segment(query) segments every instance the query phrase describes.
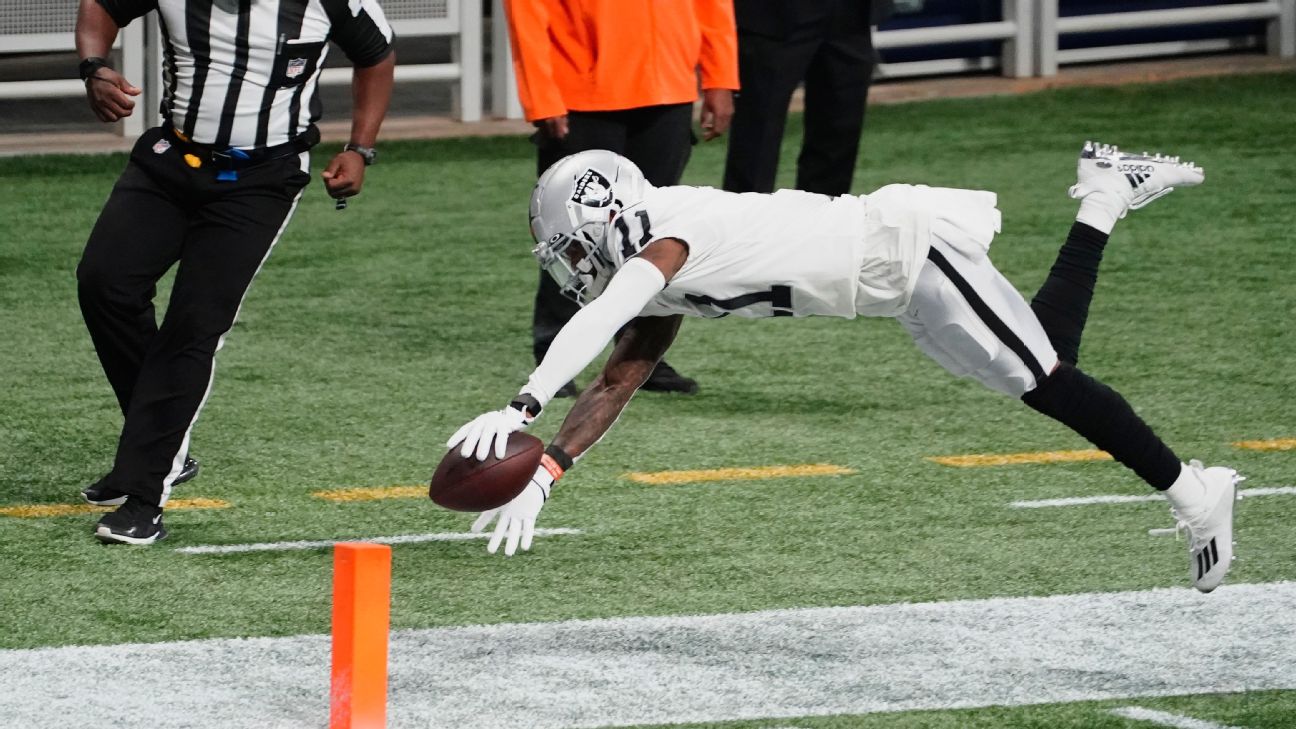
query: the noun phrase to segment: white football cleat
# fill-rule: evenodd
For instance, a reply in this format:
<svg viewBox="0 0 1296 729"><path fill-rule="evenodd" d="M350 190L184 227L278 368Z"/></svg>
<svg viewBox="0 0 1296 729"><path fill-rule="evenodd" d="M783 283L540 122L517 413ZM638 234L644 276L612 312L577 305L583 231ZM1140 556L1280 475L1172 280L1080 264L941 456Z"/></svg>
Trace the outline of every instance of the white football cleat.
<svg viewBox="0 0 1296 729"><path fill-rule="evenodd" d="M1077 183L1068 189L1068 195L1074 199L1082 199L1093 192L1108 192L1127 202L1127 209L1139 209L1179 187L1195 186L1204 182L1204 170L1191 162L1181 162L1179 157L1148 153L1136 154L1121 151L1115 146L1087 141L1082 149L1077 166Z"/></svg>
<svg viewBox="0 0 1296 729"><path fill-rule="evenodd" d="M1171 513L1177 522L1175 531L1186 529L1190 534L1189 553L1190 577L1195 588L1202 592L1210 592L1220 585L1230 568L1233 558L1233 506L1238 497L1237 484L1245 479L1232 469L1221 467L1204 468L1200 461L1191 460L1181 476L1195 493L1190 503L1176 503L1172 497Z"/></svg>

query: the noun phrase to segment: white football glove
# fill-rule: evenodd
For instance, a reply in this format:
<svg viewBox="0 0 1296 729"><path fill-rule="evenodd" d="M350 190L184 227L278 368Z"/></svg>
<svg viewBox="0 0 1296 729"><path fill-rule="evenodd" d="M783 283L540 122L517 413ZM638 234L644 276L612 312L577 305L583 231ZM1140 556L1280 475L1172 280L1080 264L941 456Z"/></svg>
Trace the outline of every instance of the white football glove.
<svg viewBox="0 0 1296 729"><path fill-rule="evenodd" d="M493 441L495 458L504 458L509 434L526 428L534 418L529 418L525 412L511 406L500 410L484 413L458 429L446 444L449 449L461 443L460 455L465 458L474 453L477 460L485 460Z"/></svg>
<svg viewBox="0 0 1296 729"><path fill-rule="evenodd" d="M469 530L473 533L480 533L498 516L498 521L486 549L491 554L496 553L502 540L507 536L504 552L506 556L512 556L520 544L522 551L528 551L532 543L536 519L549 495L555 478L543 463L537 469L525 489L504 506L481 513Z"/></svg>

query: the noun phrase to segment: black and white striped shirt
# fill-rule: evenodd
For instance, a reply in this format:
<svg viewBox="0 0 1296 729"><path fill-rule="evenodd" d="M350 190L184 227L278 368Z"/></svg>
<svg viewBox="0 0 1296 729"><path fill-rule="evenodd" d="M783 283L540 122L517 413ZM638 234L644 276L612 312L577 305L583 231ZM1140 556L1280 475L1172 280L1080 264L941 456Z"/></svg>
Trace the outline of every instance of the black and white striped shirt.
<svg viewBox="0 0 1296 729"><path fill-rule="evenodd" d="M392 32L376 0L97 0L120 27L153 10L158 10L164 43L162 116L190 140L219 147L260 148L284 143L306 132L322 112L315 88L332 39L356 66L371 66L385 59L390 50Z"/></svg>

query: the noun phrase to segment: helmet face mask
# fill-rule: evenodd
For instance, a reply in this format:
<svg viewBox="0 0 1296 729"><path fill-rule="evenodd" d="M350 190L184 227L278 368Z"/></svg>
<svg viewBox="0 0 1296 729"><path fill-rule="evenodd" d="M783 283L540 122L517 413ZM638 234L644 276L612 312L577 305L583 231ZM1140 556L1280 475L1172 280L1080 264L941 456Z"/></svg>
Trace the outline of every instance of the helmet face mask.
<svg viewBox="0 0 1296 729"><path fill-rule="evenodd" d="M532 251L542 267L555 281L564 295L583 306L600 295L616 270L607 249L611 223L624 207L640 201L649 185L637 167L625 158L605 150L592 150L567 157L554 164L542 175L533 192L530 207L531 231L536 244Z"/></svg>

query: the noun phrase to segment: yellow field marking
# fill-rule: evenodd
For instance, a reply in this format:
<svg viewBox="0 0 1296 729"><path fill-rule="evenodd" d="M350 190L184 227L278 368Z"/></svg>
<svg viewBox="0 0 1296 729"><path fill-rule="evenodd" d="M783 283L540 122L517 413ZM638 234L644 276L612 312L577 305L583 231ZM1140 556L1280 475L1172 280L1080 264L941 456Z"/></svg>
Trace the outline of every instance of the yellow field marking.
<svg viewBox="0 0 1296 729"><path fill-rule="evenodd" d="M625 478L636 482L654 485L666 485L695 482L742 480L754 480L780 478L855 474L855 470L829 464L792 465L745 468L728 468L704 470L691 470L648 472L634 472L625 474Z"/></svg>
<svg viewBox="0 0 1296 729"><path fill-rule="evenodd" d="M1100 450L1089 449L1085 450L1055 451L1008 454L978 454L954 456L933 456L926 459L943 465L959 467L970 467L1073 462L1113 460L1109 454Z"/></svg>
<svg viewBox="0 0 1296 729"><path fill-rule="evenodd" d="M1234 442L1232 445L1238 448L1251 450L1264 451L1277 451L1292 450L1296 449L1296 438L1278 438L1280 439L1262 440L1254 440Z"/></svg>
<svg viewBox="0 0 1296 729"><path fill-rule="evenodd" d="M24 505L0 507L0 516L8 516L18 518L38 518L102 512L109 510L114 507L102 507L85 504L45 504L41 505ZM201 498L173 499L168 501L166 510L216 509L228 508L230 503L222 500Z"/></svg>
<svg viewBox="0 0 1296 729"><path fill-rule="evenodd" d="M412 498L428 498L428 486L388 486L386 487L370 487L329 490L312 492L312 496L321 499L337 502L346 502Z"/></svg>

